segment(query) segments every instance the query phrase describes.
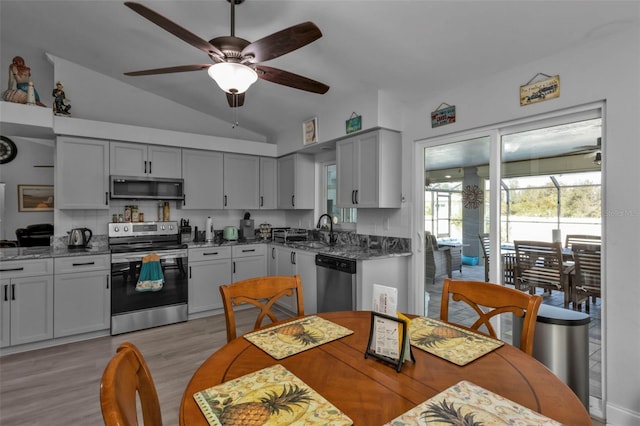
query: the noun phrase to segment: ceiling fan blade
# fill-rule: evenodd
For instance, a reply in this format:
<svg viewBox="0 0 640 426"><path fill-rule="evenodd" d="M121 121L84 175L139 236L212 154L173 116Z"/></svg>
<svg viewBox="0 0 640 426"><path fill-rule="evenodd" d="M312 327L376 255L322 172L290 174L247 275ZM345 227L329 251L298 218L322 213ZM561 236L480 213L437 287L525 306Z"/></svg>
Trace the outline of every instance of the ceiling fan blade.
<svg viewBox="0 0 640 426"><path fill-rule="evenodd" d="M216 56L222 58L225 56L219 49L200 37L194 34L172 21L168 19L149 8L137 2L124 2L125 5L143 17L186 42L212 56Z"/></svg>
<svg viewBox="0 0 640 426"><path fill-rule="evenodd" d="M256 70L260 79L298 89L319 94L324 94L329 90L329 86L323 83L283 70L271 67L261 65L256 67Z"/></svg>
<svg viewBox="0 0 640 426"><path fill-rule="evenodd" d="M170 67L137 71L124 73L125 75L130 76L140 76L161 74L176 73L182 72L197 71L207 69L212 66L209 64L195 64L193 65L187 65Z"/></svg>
<svg viewBox="0 0 640 426"><path fill-rule="evenodd" d="M229 105L232 108L239 107L243 106L245 97L245 93L235 94L234 94L226 92L225 91Z"/></svg>
<svg viewBox="0 0 640 426"><path fill-rule="evenodd" d="M243 49L242 53L242 57L253 56L252 62L256 63L263 62L273 59L300 48L322 37L322 33L316 25L311 22L305 22L274 33L252 43Z"/></svg>

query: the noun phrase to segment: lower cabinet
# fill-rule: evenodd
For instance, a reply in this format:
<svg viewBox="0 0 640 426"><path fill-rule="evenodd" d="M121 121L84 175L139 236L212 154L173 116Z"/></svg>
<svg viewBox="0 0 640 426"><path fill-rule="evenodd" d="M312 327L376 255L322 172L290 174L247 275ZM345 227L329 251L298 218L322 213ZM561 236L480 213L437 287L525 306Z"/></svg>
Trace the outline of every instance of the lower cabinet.
<svg viewBox="0 0 640 426"><path fill-rule="evenodd" d="M2 301L0 305L0 347L5 347L47 340L53 338L53 259L40 259L39 260L7 261L0 263L0 285Z"/></svg>
<svg viewBox="0 0 640 426"><path fill-rule="evenodd" d="M62 337L110 329L110 255L99 255L97 256L82 256L58 258L54 259L55 276L54 305L53 309L54 315L54 338Z"/></svg>
<svg viewBox="0 0 640 426"><path fill-rule="evenodd" d="M207 247L205 248L189 248L189 255L188 306L188 314L193 314L223 308L222 300L219 290L220 285L230 284L232 281L231 270L231 247Z"/></svg>
<svg viewBox="0 0 640 426"><path fill-rule="evenodd" d="M263 244L251 244L245 245L232 246L232 281L236 282L248 279L267 275L267 263L266 259L267 245Z"/></svg>
<svg viewBox="0 0 640 426"><path fill-rule="evenodd" d="M317 312L317 280L316 276L315 253L303 250L295 250L290 248L278 246L270 246L269 256L270 275L300 275L303 289L304 308L306 314L313 314ZM283 297L275 303L290 312L296 312L296 301L295 297Z"/></svg>

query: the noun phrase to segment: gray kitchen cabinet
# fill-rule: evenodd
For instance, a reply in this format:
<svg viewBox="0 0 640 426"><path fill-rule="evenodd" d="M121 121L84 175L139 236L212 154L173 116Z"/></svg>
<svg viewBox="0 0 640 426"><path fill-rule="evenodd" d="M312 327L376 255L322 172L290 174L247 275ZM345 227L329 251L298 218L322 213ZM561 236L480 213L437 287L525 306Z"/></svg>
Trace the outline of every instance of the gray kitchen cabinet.
<svg viewBox="0 0 640 426"><path fill-rule="evenodd" d="M55 208L62 209L109 210L109 142L95 139L61 136L56 139L56 163Z"/></svg>
<svg viewBox="0 0 640 426"><path fill-rule="evenodd" d="M2 301L0 305L0 347L12 346L52 339L53 335L53 260L49 259L10 261L0 262L0 285Z"/></svg>
<svg viewBox="0 0 640 426"><path fill-rule="evenodd" d="M277 159L266 157L260 157L259 162L260 174L259 207L261 209L277 209L277 189L278 191L277 182L278 177L277 170Z"/></svg>
<svg viewBox="0 0 640 426"><path fill-rule="evenodd" d="M270 275L300 275L303 289L304 308L306 314L312 314L317 312L317 284L315 258L316 253L303 250L295 250L290 248L277 246L273 246L272 256L275 256L274 263L276 266L275 271L270 271ZM291 312L296 312L296 298L293 296L284 296L277 301L276 304Z"/></svg>
<svg viewBox="0 0 640 426"><path fill-rule="evenodd" d="M54 324L53 337L56 338L110 329L110 255L96 255L94 256L79 256L59 258L54 258Z"/></svg>
<svg viewBox="0 0 640 426"><path fill-rule="evenodd" d="M371 310L373 302L373 285L377 284L397 289L397 310L401 312L409 312L409 290L408 286L409 280L408 276L410 256L394 256L392 257L358 261L357 266L356 289L356 310Z"/></svg>
<svg viewBox="0 0 640 426"><path fill-rule="evenodd" d="M259 157L250 155L224 153L224 209L258 209L259 205L260 173L260 166Z"/></svg>
<svg viewBox="0 0 640 426"><path fill-rule="evenodd" d="M231 249L228 245L227 247L211 247L189 248L189 267L188 290L188 314L191 315L204 312L222 309L223 305L219 290L220 285L230 284L232 281L231 270Z"/></svg>
<svg viewBox="0 0 640 426"><path fill-rule="evenodd" d="M267 275L267 244L250 244L246 245L242 245L232 246L232 281L236 282L248 279Z"/></svg>
<svg viewBox="0 0 640 426"><path fill-rule="evenodd" d="M337 142L336 147L337 181L337 206L343 208L399 208L401 204L401 154L402 150L400 133L384 129L379 129L374 131L363 133Z"/></svg>
<svg viewBox="0 0 640 426"><path fill-rule="evenodd" d="M182 174L181 149L167 146L141 144L122 142L110 142L110 175L173 178L181 178Z"/></svg>
<svg viewBox="0 0 640 426"><path fill-rule="evenodd" d="M184 209L216 210L224 208L224 188L223 184L224 176L224 163L223 153L211 151L188 149L182 149L182 168L184 183L184 191L185 197L181 207Z"/></svg>
<svg viewBox="0 0 640 426"><path fill-rule="evenodd" d="M313 156L306 154L292 154L278 159L278 209L313 209L315 206L315 165Z"/></svg>

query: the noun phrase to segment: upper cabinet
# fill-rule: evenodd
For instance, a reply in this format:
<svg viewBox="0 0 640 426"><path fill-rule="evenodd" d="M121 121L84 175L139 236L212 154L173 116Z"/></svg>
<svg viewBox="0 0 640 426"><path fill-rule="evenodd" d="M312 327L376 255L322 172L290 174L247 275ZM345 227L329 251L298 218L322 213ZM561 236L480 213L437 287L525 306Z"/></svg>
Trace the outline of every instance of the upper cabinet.
<svg viewBox="0 0 640 426"><path fill-rule="evenodd" d="M181 149L172 147L119 142L110 142L110 174L122 176L139 176L173 178L181 178L182 174Z"/></svg>
<svg viewBox="0 0 640 426"><path fill-rule="evenodd" d="M277 209L277 159L266 157L260 157L260 179L259 202L259 209Z"/></svg>
<svg viewBox="0 0 640 426"><path fill-rule="evenodd" d="M259 192L260 180L259 157L250 155L236 154L232 154L224 153L224 209L257 209L259 206Z"/></svg>
<svg viewBox="0 0 640 426"><path fill-rule="evenodd" d="M379 129L374 131L361 134L339 141L336 145L337 179L338 184L337 193L337 206L343 208L357 207L362 208L399 208L401 204L401 133L384 129Z"/></svg>
<svg viewBox="0 0 640 426"><path fill-rule="evenodd" d="M313 156L306 154L298 154L289 155L278 159L278 209L314 209L315 185L315 165Z"/></svg>
<svg viewBox="0 0 640 426"><path fill-rule="evenodd" d="M61 136L56 139L56 165L55 206L60 209L109 209L109 141Z"/></svg>
<svg viewBox="0 0 640 426"><path fill-rule="evenodd" d="M224 201L224 188L223 184L224 174L224 161L223 154L219 152L189 149L182 149L182 165L184 184L184 192L185 196L183 204L183 209L223 209Z"/></svg>

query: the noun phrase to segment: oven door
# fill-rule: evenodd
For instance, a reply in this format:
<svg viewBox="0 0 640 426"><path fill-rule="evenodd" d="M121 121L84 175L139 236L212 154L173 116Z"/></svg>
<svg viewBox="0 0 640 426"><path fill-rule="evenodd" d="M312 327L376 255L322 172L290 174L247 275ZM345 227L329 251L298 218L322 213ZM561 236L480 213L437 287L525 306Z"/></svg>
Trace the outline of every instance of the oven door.
<svg viewBox="0 0 640 426"><path fill-rule="evenodd" d="M162 272L164 279L164 283L160 289L155 291L140 291L136 289L142 266L142 259L152 252L112 253L111 268L111 315L117 315L178 304L187 304L188 290L188 259L187 250L166 250L162 251L153 251L158 255Z"/></svg>

